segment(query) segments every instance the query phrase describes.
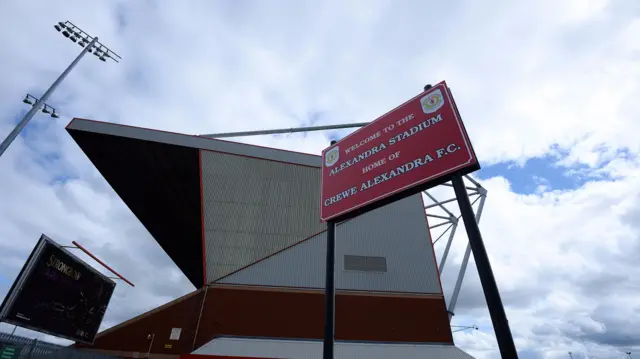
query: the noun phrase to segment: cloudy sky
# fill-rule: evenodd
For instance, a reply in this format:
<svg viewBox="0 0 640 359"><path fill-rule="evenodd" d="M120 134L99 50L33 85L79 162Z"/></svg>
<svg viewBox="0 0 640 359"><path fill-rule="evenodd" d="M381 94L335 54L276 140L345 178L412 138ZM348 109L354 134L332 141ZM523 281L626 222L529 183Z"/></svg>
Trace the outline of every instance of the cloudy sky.
<svg viewBox="0 0 640 359"><path fill-rule="evenodd" d="M640 351L640 265L640 140L640 2L635 0L439 1L163 1L21 1L2 1L4 35L0 36L0 138L5 136L29 108L21 102L26 92L39 97L81 49L54 31L56 21L72 21L124 57L120 64L104 63L90 56L83 60L48 102L63 116L56 121L40 113L0 159L0 297L4 295L41 232L61 242L79 241L138 285L134 288L119 285L103 326L108 327L193 290L191 286L107 184L63 129L73 116L192 134L370 121L421 91L423 85L446 80L452 89L483 167L476 175L489 192L480 224L521 358L566 358L571 350L576 358L623 358L625 351ZM456 344L480 358L498 358L495 339L475 268L471 263L456 312L454 325L478 325L480 330L455 333ZM331 138L343 136L349 131L243 138L246 142L319 154ZM449 296L466 243L460 229L442 279ZM445 188L433 192L442 199L452 195ZM9 331L13 328L0 323L0 330ZM17 334L36 336L20 328Z"/></svg>

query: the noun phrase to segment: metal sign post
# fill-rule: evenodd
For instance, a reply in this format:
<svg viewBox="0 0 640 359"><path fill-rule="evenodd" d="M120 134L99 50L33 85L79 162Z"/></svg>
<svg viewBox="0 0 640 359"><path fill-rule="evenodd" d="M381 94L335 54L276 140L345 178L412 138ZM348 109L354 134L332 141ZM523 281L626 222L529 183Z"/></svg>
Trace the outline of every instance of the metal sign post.
<svg viewBox="0 0 640 359"><path fill-rule="evenodd" d="M325 322L323 348L323 359L334 359L335 314L335 284L334 280L335 264L335 221L327 221L327 241L326 264L325 302Z"/></svg>
<svg viewBox="0 0 640 359"><path fill-rule="evenodd" d="M323 348L323 359L334 359L335 318L335 283L334 279L335 269L335 221L331 220L327 222L326 266L325 299L325 322ZM337 141L331 141L330 145L334 145Z"/></svg>
<svg viewBox="0 0 640 359"><path fill-rule="evenodd" d="M457 199L468 236L469 242L476 264L481 283L492 321L499 348L502 358L507 359L518 358L518 356L506 315L488 257L483 241L461 174L453 174L452 180L453 188Z"/></svg>

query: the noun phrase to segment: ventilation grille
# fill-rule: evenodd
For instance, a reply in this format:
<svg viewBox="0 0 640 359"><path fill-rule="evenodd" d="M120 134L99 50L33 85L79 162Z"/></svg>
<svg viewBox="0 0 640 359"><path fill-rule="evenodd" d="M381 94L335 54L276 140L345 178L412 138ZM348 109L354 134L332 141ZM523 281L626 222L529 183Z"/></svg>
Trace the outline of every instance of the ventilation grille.
<svg viewBox="0 0 640 359"><path fill-rule="evenodd" d="M361 256L351 255L344 255L344 269L347 270L357 271L376 272L387 272L387 268L386 257Z"/></svg>

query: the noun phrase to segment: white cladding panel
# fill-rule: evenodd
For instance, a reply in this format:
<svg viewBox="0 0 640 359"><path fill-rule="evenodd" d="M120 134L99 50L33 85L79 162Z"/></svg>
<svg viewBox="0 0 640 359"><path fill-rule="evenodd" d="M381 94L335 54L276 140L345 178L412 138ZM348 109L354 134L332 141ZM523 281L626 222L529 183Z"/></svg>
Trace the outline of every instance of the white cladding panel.
<svg viewBox="0 0 640 359"><path fill-rule="evenodd" d="M319 202L320 168L304 166L208 151L202 151L202 169L206 270L208 283L325 229L326 225L322 224L319 219Z"/></svg>
<svg viewBox="0 0 640 359"><path fill-rule="evenodd" d="M381 291L442 294L437 267L421 198L418 194L375 210L338 225L336 229L336 268L335 277L336 289L349 290ZM312 238L256 263L221 280L221 283L235 284L314 288L324 288L325 275L326 231ZM348 271L344 269L344 255L386 257L387 272Z"/></svg>
<svg viewBox="0 0 640 359"><path fill-rule="evenodd" d="M208 355L258 357L263 358L317 359L322 359L322 341L279 340L222 337L217 338L197 349L193 354ZM472 359L474 358L453 345L413 344L396 344L341 342L335 342L335 359L422 359L426 358L435 359Z"/></svg>

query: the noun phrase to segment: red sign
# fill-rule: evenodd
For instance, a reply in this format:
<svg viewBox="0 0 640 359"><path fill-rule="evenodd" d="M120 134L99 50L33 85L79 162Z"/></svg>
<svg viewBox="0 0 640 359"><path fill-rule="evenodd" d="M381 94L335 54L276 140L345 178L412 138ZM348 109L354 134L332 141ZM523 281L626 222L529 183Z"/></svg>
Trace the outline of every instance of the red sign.
<svg viewBox="0 0 640 359"><path fill-rule="evenodd" d="M446 83L443 81L351 134L322 152L323 163L321 189L321 219L324 221L339 217L388 197L441 178L456 171L479 168L475 155Z"/></svg>

